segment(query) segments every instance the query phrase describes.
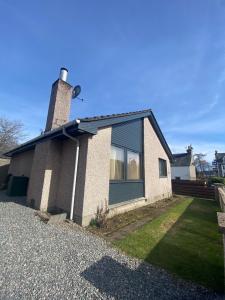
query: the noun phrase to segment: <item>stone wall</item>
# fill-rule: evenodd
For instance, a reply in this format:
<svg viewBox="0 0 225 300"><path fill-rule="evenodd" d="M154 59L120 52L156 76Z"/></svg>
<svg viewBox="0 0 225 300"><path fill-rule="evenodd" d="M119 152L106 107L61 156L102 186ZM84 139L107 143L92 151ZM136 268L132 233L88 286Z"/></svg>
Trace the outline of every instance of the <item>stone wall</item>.
<svg viewBox="0 0 225 300"><path fill-rule="evenodd" d="M215 189L217 189L217 194L216 192L217 197L217 201L218 199L220 204L221 210L221 212L218 212L217 215L218 220L219 230L222 234L223 236L224 254L224 265L225 263L225 186L221 186ZM225 268L225 265L224 266Z"/></svg>
<svg viewBox="0 0 225 300"><path fill-rule="evenodd" d="M218 187L218 189L217 196L220 204L221 210L224 214L225 212L225 187L222 186Z"/></svg>

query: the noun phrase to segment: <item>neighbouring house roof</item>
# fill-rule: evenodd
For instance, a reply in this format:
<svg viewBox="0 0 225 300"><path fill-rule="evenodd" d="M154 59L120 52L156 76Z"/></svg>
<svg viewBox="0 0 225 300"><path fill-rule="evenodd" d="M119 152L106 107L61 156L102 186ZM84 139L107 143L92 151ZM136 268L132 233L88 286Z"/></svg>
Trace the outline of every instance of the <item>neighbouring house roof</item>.
<svg viewBox="0 0 225 300"><path fill-rule="evenodd" d="M180 153L178 154L173 154L173 158L172 167L176 167L191 166L192 162L192 155L189 153Z"/></svg>
<svg viewBox="0 0 225 300"><path fill-rule="evenodd" d="M63 134L63 128L65 128L66 132L74 136L78 136L84 134L89 134L94 135L98 133L98 129L116 124L131 121L140 118L148 117L150 122L162 145L169 158L172 160L172 154L168 145L157 122L153 113L150 109L139 111L117 114L107 115L101 116L97 116L77 119L67 123L57 128L43 134L7 152L5 155L10 157L15 154L33 149L37 143L41 142L47 139L61 138L65 137Z"/></svg>
<svg viewBox="0 0 225 300"><path fill-rule="evenodd" d="M225 153L218 153L217 151L216 156L216 160L217 162L221 162L222 163L225 157Z"/></svg>

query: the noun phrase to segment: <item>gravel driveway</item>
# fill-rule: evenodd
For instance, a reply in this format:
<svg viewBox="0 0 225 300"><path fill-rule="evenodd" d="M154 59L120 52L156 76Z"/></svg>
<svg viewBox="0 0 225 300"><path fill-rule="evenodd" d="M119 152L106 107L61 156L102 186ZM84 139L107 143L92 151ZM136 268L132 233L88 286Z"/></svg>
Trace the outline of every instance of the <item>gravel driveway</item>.
<svg viewBox="0 0 225 300"><path fill-rule="evenodd" d="M5 196L1 193L0 210L0 299L140 299L224 299L214 294L201 287L174 278L164 271L126 256L109 246L105 241L82 230L77 226L70 227L66 226L47 225L34 216L34 210L14 202L7 201Z"/></svg>

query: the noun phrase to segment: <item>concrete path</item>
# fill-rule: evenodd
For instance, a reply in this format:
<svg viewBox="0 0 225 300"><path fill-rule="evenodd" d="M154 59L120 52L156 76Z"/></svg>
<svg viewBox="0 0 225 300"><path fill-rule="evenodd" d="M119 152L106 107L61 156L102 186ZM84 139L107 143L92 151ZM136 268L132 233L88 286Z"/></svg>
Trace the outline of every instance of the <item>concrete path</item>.
<svg viewBox="0 0 225 300"><path fill-rule="evenodd" d="M223 297L215 294L203 288L173 277L164 271L147 264L126 256L111 247L103 240L81 229L77 225L73 227L50 225L44 223L34 216L34 210L14 202L6 197L1 192L0 199L0 299L128 299L223 299Z"/></svg>

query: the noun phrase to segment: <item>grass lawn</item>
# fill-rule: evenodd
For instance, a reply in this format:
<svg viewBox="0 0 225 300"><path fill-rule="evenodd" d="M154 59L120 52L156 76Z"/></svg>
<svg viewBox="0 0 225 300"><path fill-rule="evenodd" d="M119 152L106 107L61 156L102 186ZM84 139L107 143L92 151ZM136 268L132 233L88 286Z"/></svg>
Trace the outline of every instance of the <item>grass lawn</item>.
<svg viewBox="0 0 225 300"><path fill-rule="evenodd" d="M223 292L224 284L223 247L222 240L222 236L218 231L216 213L219 209L218 204L213 201L208 201L201 199L188 197L184 197L183 201L165 212L152 221L146 224L142 227L131 233L121 240L113 242L115 245L128 254L143 259L152 264L157 265L181 277L198 283L218 291Z"/></svg>

